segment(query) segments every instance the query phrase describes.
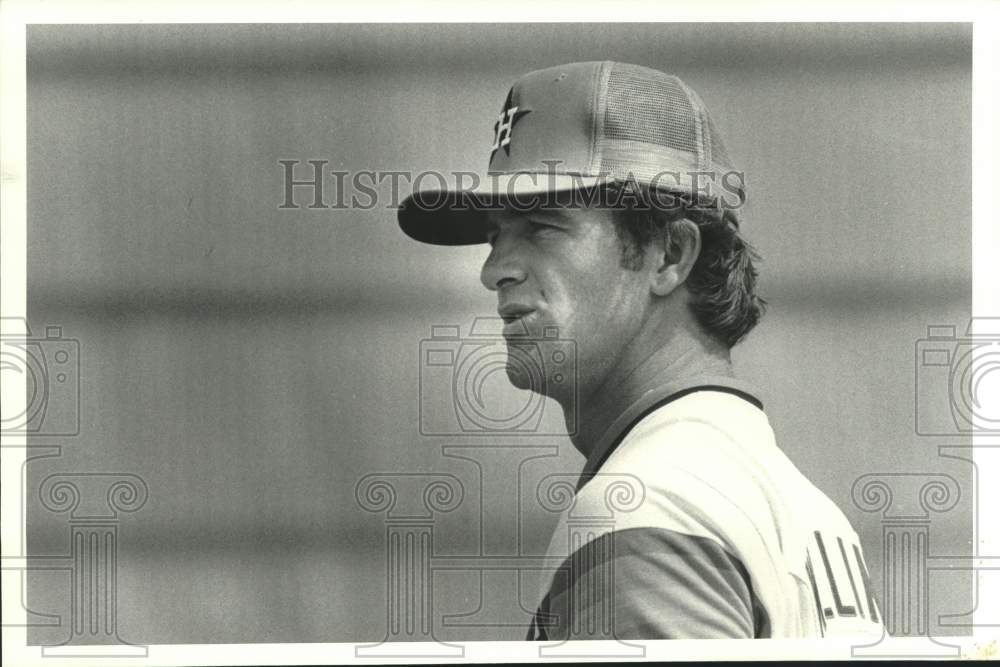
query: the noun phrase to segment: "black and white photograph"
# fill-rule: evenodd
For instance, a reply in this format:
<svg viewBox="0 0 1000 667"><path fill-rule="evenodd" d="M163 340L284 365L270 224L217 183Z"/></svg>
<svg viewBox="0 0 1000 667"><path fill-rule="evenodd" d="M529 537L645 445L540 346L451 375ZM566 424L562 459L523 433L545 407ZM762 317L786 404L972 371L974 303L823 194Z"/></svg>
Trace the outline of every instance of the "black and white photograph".
<svg viewBox="0 0 1000 667"><path fill-rule="evenodd" d="M263 20L227 5L218 20L109 18L47 20L27 2L5 12L3 219L3 624L5 664L307 664L530 660L995 658L1000 555L988 499L1000 457L1000 307L990 275L997 251L993 171L997 57L985 13L939 18L683 20L600 5L554 18L507 12L378 14L362 20Z"/></svg>

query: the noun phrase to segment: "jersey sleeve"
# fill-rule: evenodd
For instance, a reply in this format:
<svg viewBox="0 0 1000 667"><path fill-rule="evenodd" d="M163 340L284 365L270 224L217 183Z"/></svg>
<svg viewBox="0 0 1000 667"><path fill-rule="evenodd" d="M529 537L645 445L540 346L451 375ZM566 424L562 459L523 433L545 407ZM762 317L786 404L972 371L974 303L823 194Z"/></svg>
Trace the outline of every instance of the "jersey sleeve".
<svg viewBox="0 0 1000 667"><path fill-rule="evenodd" d="M605 638L636 639L749 638L772 636L773 629L772 611L784 596L783 590L755 591L755 583L780 581L784 572L776 537L769 528L769 504L730 450L727 437L704 423L683 421L634 432L635 441L619 450L577 494L574 510L582 517L603 515L608 495L616 480L628 478L641 488L642 501L632 511L616 514L612 530L591 532L581 546L562 536L556 548L566 548L541 604L535 625L539 634L561 639Z"/></svg>
<svg viewBox="0 0 1000 667"><path fill-rule="evenodd" d="M609 532L583 546L569 557L553 578L552 585L536 619L538 638L555 639L602 639L751 638L758 636L765 621L755 600L749 577L741 563L710 539L661 528L644 527Z"/></svg>

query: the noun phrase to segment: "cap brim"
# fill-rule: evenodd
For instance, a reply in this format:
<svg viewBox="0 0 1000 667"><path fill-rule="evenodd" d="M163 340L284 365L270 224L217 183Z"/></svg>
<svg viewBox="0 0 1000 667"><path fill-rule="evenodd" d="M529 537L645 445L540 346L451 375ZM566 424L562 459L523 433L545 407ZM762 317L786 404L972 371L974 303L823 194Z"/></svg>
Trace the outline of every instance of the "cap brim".
<svg viewBox="0 0 1000 667"><path fill-rule="evenodd" d="M397 214L399 226L410 238L426 243L440 245L467 245L487 242L487 213L512 207L526 210L548 200L544 195L585 190L607 183L609 178L547 173L532 174L522 173L492 175L478 187L462 190L426 189L413 193L402 202ZM559 197L553 197L550 201L557 202Z"/></svg>

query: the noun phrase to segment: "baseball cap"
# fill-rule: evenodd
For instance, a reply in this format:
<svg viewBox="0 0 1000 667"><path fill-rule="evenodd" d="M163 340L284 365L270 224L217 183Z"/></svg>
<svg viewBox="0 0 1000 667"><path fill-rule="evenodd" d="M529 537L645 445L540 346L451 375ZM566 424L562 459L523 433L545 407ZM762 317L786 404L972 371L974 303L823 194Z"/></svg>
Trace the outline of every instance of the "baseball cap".
<svg viewBox="0 0 1000 667"><path fill-rule="evenodd" d="M450 189L442 179L438 187L415 191L402 202L397 214L400 228L417 241L441 245L462 245L486 242L486 211L512 201L523 202L551 193L583 191L612 183L630 183L689 196L700 206L716 207L724 218L738 225L738 207L724 202L744 199L742 177L727 179L730 198L722 198L721 176L739 174L732 165L720 136L699 96L678 77L640 65L608 61L570 63L524 74L511 86L494 126L494 138L486 177L466 188Z"/></svg>

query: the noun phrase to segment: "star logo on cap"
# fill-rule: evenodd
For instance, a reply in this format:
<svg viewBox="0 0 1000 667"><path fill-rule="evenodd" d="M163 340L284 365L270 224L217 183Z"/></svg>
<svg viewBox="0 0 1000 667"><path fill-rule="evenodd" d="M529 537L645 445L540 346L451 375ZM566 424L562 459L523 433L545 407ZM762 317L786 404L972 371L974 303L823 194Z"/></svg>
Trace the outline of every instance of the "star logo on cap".
<svg viewBox="0 0 1000 667"><path fill-rule="evenodd" d="M511 88L507 96L503 109L499 115L498 119L494 126L495 137L492 147L491 160L498 149L503 148L506 155L509 155L513 129L516 123L525 115L531 112L513 104L513 88Z"/></svg>

